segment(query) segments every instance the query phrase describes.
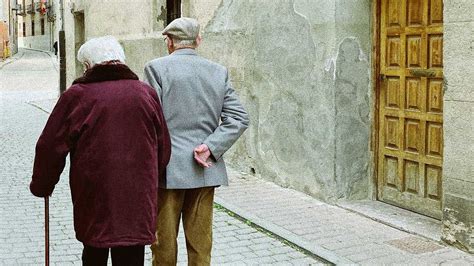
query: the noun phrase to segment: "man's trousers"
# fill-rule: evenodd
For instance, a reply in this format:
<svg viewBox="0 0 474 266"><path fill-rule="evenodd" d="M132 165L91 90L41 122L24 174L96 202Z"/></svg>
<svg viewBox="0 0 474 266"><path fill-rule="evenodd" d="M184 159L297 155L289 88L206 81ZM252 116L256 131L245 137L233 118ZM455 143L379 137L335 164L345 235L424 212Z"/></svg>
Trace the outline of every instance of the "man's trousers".
<svg viewBox="0 0 474 266"><path fill-rule="evenodd" d="M212 244L212 227L213 209L214 187L204 187L206 188L186 189L159 189L158 194L158 203L157 226L156 236L157 240L151 247L153 255L153 265L176 265L178 252L177 239L179 228L180 218L182 217L188 256L188 265L210 265Z"/></svg>

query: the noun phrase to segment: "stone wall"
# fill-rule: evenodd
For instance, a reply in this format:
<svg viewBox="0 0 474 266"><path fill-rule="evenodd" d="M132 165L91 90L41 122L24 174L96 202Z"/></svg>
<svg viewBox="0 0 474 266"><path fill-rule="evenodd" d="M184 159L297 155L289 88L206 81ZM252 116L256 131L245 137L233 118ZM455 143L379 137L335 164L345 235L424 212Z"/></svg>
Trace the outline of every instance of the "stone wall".
<svg viewBox="0 0 474 266"><path fill-rule="evenodd" d="M0 57L2 60L6 58L4 58L4 49L6 49L6 45L9 41L9 32L8 25L6 22L0 21Z"/></svg>
<svg viewBox="0 0 474 266"><path fill-rule="evenodd" d="M30 48L40 50L49 51L53 51L54 36L52 35L53 29L53 23L49 22L47 15L41 15L38 11L34 14L28 14L25 16L18 16L18 25L16 25L18 30L18 47L23 48ZM44 34L42 34L41 23L42 19L44 22ZM34 35L32 28L32 20L35 24L34 31ZM23 23L25 26L25 32L23 29ZM27 35L23 36L24 31ZM38 0L34 3L40 2Z"/></svg>
<svg viewBox="0 0 474 266"><path fill-rule="evenodd" d="M161 8L166 0L109 1L95 0L82 1L84 0L66 0L65 7L71 7L65 10L65 16L67 51L67 82L69 86L82 71L82 66L77 62L76 57L77 50L83 42L95 37L107 35L112 35L116 37L124 47L125 51L127 64L140 76L142 76L145 63L157 57L166 55L166 48L160 33L164 26L163 21L159 19ZM82 13L84 16L84 22L82 26L77 24L77 17ZM78 39L79 34L78 31L83 31L84 40Z"/></svg>
<svg viewBox="0 0 474 266"><path fill-rule="evenodd" d="M3 22L8 20L6 14L8 13L4 11L7 9L6 7L8 4L9 3L4 0L0 0L0 22Z"/></svg>
<svg viewBox="0 0 474 266"><path fill-rule="evenodd" d="M444 153L443 176L444 195L443 239L448 242L468 251L474 253L474 144L473 140L474 132L474 78L472 74L474 67L474 19L472 15L474 11L474 2L466 0L457 0L455 1L444 1L444 69L445 81L444 108Z"/></svg>
<svg viewBox="0 0 474 266"><path fill-rule="evenodd" d="M40 50L48 51L52 51L53 49L52 48L51 37L48 33L48 35L33 36L21 37L18 38L18 46L21 48L30 48Z"/></svg>
<svg viewBox="0 0 474 266"><path fill-rule="evenodd" d="M16 2L16 0L0 0L0 13L2 13L2 15L0 15L0 19L2 22L6 22L7 26L7 32L9 41L10 55L12 55L16 54L18 50L17 39L17 16L15 16L15 13L11 8L15 6ZM3 53L3 49L2 52L0 53Z"/></svg>
<svg viewBox="0 0 474 266"><path fill-rule="evenodd" d="M347 20L345 8L351 9L335 1L272 1L184 0L182 14L198 18L202 25L204 42L199 51L203 55L229 67L234 84L252 117L254 123L242 140L226 155L229 162L244 171L255 172L286 186L290 186L322 198L334 198L355 195L366 197L367 172L368 132L363 132L362 143L363 148L352 162L336 169L336 160L342 160L343 146L347 140L342 123L349 121L359 125L361 120L358 114L353 115L353 109L359 109L358 105L341 107L345 100L341 98L336 104L336 89L364 99L368 92L368 68L366 56L370 31L368 1L357 1L367 6L362 22L353 15L340 27L336 27L336 20ZM153 58L165 55L166 50L159 32L165 27L164 0L116 1L91 1L67 0L65 6L73 8L64 11L66 25L68 85L81 73L81 66L76 62L75 55L82 42L77 42L78 30L84 31L84 40L110 34L116 36L124 46L128 63L134 71L141 75L145 63ZM357 84L344 84L346 71L352 64L361 77ZM84 13L84 24L82 28L76 25L75 16ZM365 34L359 33L361 28L354 25L365 24ZM336 29L344 32L344 36L337 36ZM366 130L357 125L356 130ZM275 3L282 8L275 9ZM130 17L131 13L140 15Z"/></svg>
<svg viewBox="0 0 474 266"><path fill-rule="evenodd" d="M198 18L202 25L204 41L199 51L202 55L229 67L234 85L252 116L252 126L241 141L226 155L231 164L247 172L255 172L286 186L291 186L316 196L327 199L367 197L372 160L369 146L372 100L370 79L371 23L371 0L281 0L243 1L221 0L183 0L183 15ZM117 37L125 47L128 64L141 76L144 63L153 58L165 55L166 50L160 34L165 24L165 0L115 1L98 1L66 0L65 6L68 59L68 70L75 60L74 48L81 43L75 44L74 14L83 12L85 17L84 30L85 39L111 34ZM460 3L470 6L470 1L454 1L451 7L447 4L446 29L459 28L472 22L457 23L454 17L467 12L460 12ZM448 89L446 96L447 134L449 134L449 103L464 96L463 85L451 83L450 69L446 69L447 81L454 89ZM76 71L69 71L68 81L75 79ZM445 152L449 153L451 140L447 139ZM450 55L445 48L446 60L448 64ZM446 31L447 38L454 33ZM446 172L451 167L446 163Z"/></svg>
<svg viewBox="0 0 474 266"><path fill-rule="evenodd" d="M183 15L197 18L202 25L203 43L199 50L200 54L229 68L234 86L251 116L251 127L226 155L228 163L241 171L255 174L284 186L291 187L328 201L368 198L375 187L372 183L372 153L370 145L373 105L371 77L372 0L182 0ZM444 102L444 157L443 176L444 239L464 249L473 251L474 179L474 145L471 140L474 133L474 81L471 74L474 64L474 22L471 15L474 11L474 2L466 0L445 1L445 34L444 53L446 90ZM75 54L79 46L87 39L110 34L116 36L125 48L128 65L141 76L144 64L151 59L168 54L160 33L164 27L166 15L165 0L110 1L92 0L65 0L65 17L67 49L67 77L69 85L81 72L82 67L76 63ZM84 14L83 25L78 25L77 15Z"/></svg>
<svg viewBox="0 0 474 266"><path fill-rule="evenodd" d="M184 14L198 18L203 27L203 43L199 50L202 55L229 67L234 85L251 115L252 122L251 127L233 149L226 154L227 161L244 172L256 173L281 185L295 188L317 197L332 201L341 198L368 198L370 155L369 147L370 125L370 68L369 59L371 32L371 8L369 0L340 1L316 0L233 1L228 0L183 1Z"/></svg>
<svg viewBox="0 0 474 266"><path fill-rule="evenodd" d="M250 1L214 0L182 0L183 15L197 18L202 25L204 42L198 51L203 55L228 67L235 87L251 115L252 125L242 139L225 155L231 165L243 171L257 174L285 186L292 187L317 197L331 201L340 198L368 198L370 162L369 140L370 132L370 64L371 8L369 0L272 0ZM113 1L98 1L66 0L66 5L72 10L65 10L67 49L68 85L81 73L81 66L76 63L75 53L82 42L76 42L78 26L74 26L74 16L82 12L84 16L83 28L85 39L111 34L117 37L125 48L128 63L134 71L141 75L146 62L156 57L166 55L166 49L159 32L165 27L165 0Z"/></svg>

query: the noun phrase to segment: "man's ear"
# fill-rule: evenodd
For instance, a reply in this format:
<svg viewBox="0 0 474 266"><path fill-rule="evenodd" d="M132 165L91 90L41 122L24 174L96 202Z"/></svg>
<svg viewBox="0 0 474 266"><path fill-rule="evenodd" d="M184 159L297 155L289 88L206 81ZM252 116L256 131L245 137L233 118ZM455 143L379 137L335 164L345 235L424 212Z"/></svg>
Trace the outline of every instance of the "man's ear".
<svg viewBox="0 0 474 266"><path fill-rule="evenodd" d="M167 42L166 42L168 50L169 52L170 50L170 54L173 50L174 52L174 47L173 49L174 44L173 39L169 37L167 37Z"/></svg>
<svg viewBox="0 0 474 266"><path fill-rule="evenodd" d="M197 38L196 39L196 47L197 47L201 44L202 40L202 38L200 34L199 34Z"/></svg>

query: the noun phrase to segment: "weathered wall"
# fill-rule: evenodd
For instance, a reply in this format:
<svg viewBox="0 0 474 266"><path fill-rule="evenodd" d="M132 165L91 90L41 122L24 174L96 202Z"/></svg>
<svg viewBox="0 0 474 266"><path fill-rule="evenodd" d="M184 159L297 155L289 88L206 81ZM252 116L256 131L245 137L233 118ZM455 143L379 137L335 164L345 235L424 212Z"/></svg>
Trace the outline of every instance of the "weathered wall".
<svg viewBox="0 0 474 266"><path fill-rule="evenodd" d="M252 173L329 201L345 198L354 199L367 198L372 187L369 181L373 159L369 147L372 98L371 92L370 59L372 28L370 22L372 0L182 0L183 15L197 18L202 25L204 41L198 52L206 57L225 65L229 68L234 86L251 115L252 125L241 140L226 154L227 162L243 171ZM471 15L474 11L474 2L465 0L445 1L445 36L444 51L446 90L444 102L444 156L443 177L444 239L464 249L473 250L474 180L474 145L471 140L474 133L474 81L471 73L474 66L474 22ZM65 13L68 80L69 85L77 75L75 52L82 42L77 38L79 29L84 32L84 39L111 34L117 37L125 48L128 65L141 76L146 61L166 54L166 49L159 32L165 27L165 0L110 1L90 0L65 0ZM78 27L74 15L84 12L84 25ZM130 16L132 9L141 15Z"/></svg>
<svg viewBox="0 0 474 266"><path fill-rule="evenodd" d="M64 15L62 17L59 4L55 10L57 12L58 16L57 24L59 28L58 30L61 30L61 25L64 19L64 26L66 43L65 47L66 53L66 74L67 86L71 85L76 76L76 56L75 52L76 48L75 41L75 22L74 17L75 13L79 12L83 12L82 5L75 2L81 2L83 1L64 0L64 6L66 7L64 11ZM73 8L67 8L72 7ZM58 38L59 41L59 35Z"/></svg>
<svg viewBox="0 0 474 266"><path fill-rule="evenodd" d="M37 49L39 50L52 51L52 46L54 42L51 32L53 32L53 23L48 21L48 15L42 15L37 11L33 14L29 14L29 13L25 16L18 16L18 24L14 25L18 28L18 47ZM42 33L41 28L41 21L44 20L44 34ZM27 35L23 35L23 22L25 24L26 34ZM33 32L32 25L32 21L34 21L34 35ZM58 0L50 1L50 5L51 4ZM38 0L33 1L37 4L40 1ZM31 4L31 1L28 3Z"/></svg>
<svg viewBox="0 0 474 266"><path fill-rule="evenodd" d="M8 16L4 15L8 13L4 10L8 9L6 7L8 4L9 3L5 0L0 0L0 22L1 22L7 21L7 17Z"/></svg>
<svg viewBox="0 0 474 266"><path fill-rule="evenodd" d="M165 55L166 48L160 33L164 26L161 14L163 4L165 0L110 1L94 0L87 1L79 0L68 0L65 6L73 7L65 11L67 52L67 80L70 85L80 71L77 71L76 53L82 42L77 42L78 30L84 30L84 35L86 41L92 38L107 35L112 35L116 37L124 47L127 59L127 63L140 77L143 73L143 68L146 62L159 56ZM79 13L84 13L84 28L77 27L74 17ZM131 16L131 12L139 15Z"/></svg>
<svg viewBox="0 0 474 266"><path fill-rule="evenodd" d="M443 176L444 195L443 240L474 253L474 145L473 141L474 131L474 78L472 74L474 67L474 19L472 15L474 11L474 1L458 0L454 1L444 1L444 70L445 80L444 111L444 153Z"/></svg>
<svg viewBox="0 0 474 266"><path fill-rule="evenodd" d="M252 125L244 137L226 156L233 166L247 172L255 172L284 186L290 186L315 196L329 200L341 198L364 198L368 197L369 137L369 68L367 54L370 50L370 15L371 9L369 0L340 1L314 0L241 1L221 0L207 0L191 1L183 2L183 14L198 18L202 25L204 42L199 50L201 54L230 68L233 82L251 115Z"/></svg>
<svg viewBox="0 0 474 266"><path fill-rule="evenodd" d="M8 24L6 22L0 21L0 46L4 44L4 42L10 41L9 40L9 33Z"/></svg>
<svg viewBox="0 0 474 266"><path fill-rule="evenodd" d="M0 0L0 21L3 22L8 22L9 18L9 2L12 0Z"/></svg>
<svg viewBox="0 0 474 266"><path fill-rule="evenodd" d="M369 102L371 89L370 84L370 66L369 60L371 40L371 1L336 1L335 10L335 31L338 47L334 70L335 82L335 127L336 149L335 161L337 194L337 198L355 198L359 199L368 197L369 179L369 168L372 162L369 150L370 126L371 122L369 117L371 104Z"/></svg>
<svg viewBox="0 0 474 266"><path fill-rule="evenodd" d="M1 1L1 5L3 5L2 9L1 14L3 10L3 16L4 17L0 16L0 20L7 23L7 30L9 37L8 36L9 41L10 55L16 54L18 50L17 39L17 17L11 7L15 6L16 2L16 0L0 0ZM3 49L2 52L3 54Z"/></svg>
<svg viewBox="0 0 474 266"><path fill-rule="evenodd" d="M370 49L370 25L371 9L369 0L249 0L243 1L221 0L183 0L183 15L197 18L202 25L204 42L199 51L202 55L227 66L230 70L233 82L252 118L252 126L241 140L225 155L230 164L244 171L259 174L284 186L289 186L327 200L336 200L340 198L364 198L368 197L370 156L369 147L369 74L368 53ZM140 75L146 62L156 57L166 55L166 49L159 32L165 27L165 0L116 1L82 0L67 0L65 13L67 48L67 79L69 85L81 72L81 66L76 62L75 54L81 42L77 38L74 14L84 12L84 39L111 34L117 37L125 48L128 65ZM140 16L130 16L130 10L139 10Z"/></svg>
<svg viewBox="0 0 474 266"><path fill-rule="evenodd" d="M29 48L47 51L51 51L52 49L51 38L49 34L47 35L34 36L20 37L18 39L18 46L21 48Z"/></svg>

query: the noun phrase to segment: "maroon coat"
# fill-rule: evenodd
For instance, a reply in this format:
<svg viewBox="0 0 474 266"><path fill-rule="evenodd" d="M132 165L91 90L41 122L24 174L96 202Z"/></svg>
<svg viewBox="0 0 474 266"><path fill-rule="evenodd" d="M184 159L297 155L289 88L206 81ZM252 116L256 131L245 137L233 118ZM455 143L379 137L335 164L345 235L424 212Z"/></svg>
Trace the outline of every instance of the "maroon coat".
<svg viewBox="0 0 474 266"><path fill-rule="evenodd" d="M35 196L44 197L51 194L65 165L66 156L70 152L70 183L74 212L74 225L77 239L85 244L95 247L109 247L151 244L155 239L158 178L164 178L165 169L170 157L170 139L157 94L154 89L139 81L137 76L125 65L99 65L86 72L85 76L77 80L59 99L37 143L33 174L30 190Z"/></svg>

